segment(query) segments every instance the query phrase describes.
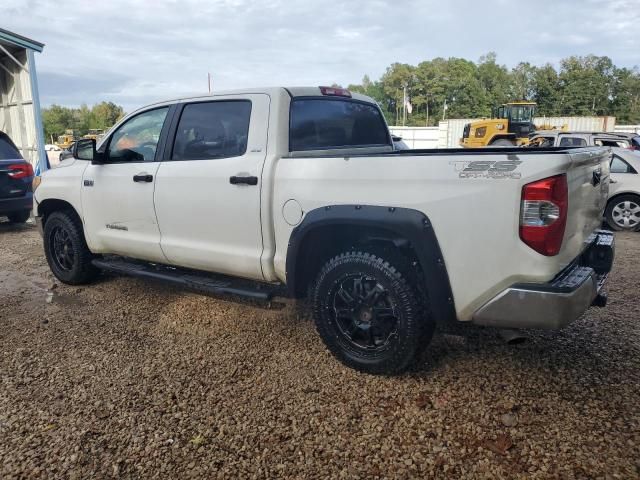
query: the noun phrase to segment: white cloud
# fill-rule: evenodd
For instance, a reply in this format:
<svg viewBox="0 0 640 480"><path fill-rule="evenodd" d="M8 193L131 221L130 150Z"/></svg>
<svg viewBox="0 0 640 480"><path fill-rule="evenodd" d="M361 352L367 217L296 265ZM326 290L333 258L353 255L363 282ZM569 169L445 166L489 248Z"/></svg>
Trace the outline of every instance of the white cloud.
<svg viewBox="0 0 640 480"><path fill-rule="evenodd" d="M85 0L3 0L3 27L47 44L43 53L37 57L43 103L89 104L106 99L123 104L128 110L151 101L207 89L207 72L212 72L215 89L265 85L344 84L359 82L364 74L377 79L392 62L416 63L438 56L457 56L476 60L487 51L496 51L499 61L511 66L523 60L535 63L556 62L567 55L608 54L617 65L632 66L638 62L640 12L634 0L612 0L606 3L596 0L540 0L527 11L519 1L487 0L482 2L423 0L347 0L342 2L287 0L115 0L96 2Z"/></svg>

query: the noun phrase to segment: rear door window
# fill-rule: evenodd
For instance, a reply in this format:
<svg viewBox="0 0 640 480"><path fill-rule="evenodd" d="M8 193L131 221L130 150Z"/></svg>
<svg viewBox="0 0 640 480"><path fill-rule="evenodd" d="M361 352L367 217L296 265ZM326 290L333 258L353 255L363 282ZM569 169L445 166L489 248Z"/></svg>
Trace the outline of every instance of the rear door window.
<svg viewBox="0 0 640 480"><path fill-rule="evenodd" d="M0 160L11 160L22 159L22 156L7 135L0 132Z"/></svg>
<svg viewBox="0 0 640 480"><path fill-rule="evenodd" d="M370 104L353 100L314 98L301 98L292 100L290 115L290 151L303 151L391 145L388 129L378 108Z"/></svg>
<svg viewBox="0 0 640 480"><path fill-rule="evenodd" d="M228 100L188 104L184 108L178 124L171 160L208 160L241 156L245 154L247 146L251 113L251 100Z"/></svg>
<svg viewBox="0 0 640 480"><path fill-rule="evenodd" d="M614 147L628 148L628 143L626 140L608 139L599 138L594 140L594 144L597 146Z"/></svg>
<svg viewBox="0 0 640 480"><path fill-rule="evenodd" d="M584 138L576 137L567 137L565 136L561 138L559 145L561 147L576 147L587 146L587 142Z"/></svg>

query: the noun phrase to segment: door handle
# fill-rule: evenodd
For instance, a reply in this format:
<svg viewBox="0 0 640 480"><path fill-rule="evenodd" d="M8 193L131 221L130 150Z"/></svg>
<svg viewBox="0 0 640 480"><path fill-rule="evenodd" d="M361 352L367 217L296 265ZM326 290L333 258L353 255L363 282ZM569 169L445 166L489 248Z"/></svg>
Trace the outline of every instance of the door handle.
<svg viewBox="0 0 640 480"><path fill-rule="evenodd" d="M133 181L136 182L145 182L149 183L153 181L153 176L149 174L138 174L133 176Z"/></svg>
<svg viewBox="0 0 640 480"><path fill-rule="evenodd" d="M251 185L255 186L258 182L258 178L255 176L231 176L229 180L231 184L235 185L242 184Z"/></svg>

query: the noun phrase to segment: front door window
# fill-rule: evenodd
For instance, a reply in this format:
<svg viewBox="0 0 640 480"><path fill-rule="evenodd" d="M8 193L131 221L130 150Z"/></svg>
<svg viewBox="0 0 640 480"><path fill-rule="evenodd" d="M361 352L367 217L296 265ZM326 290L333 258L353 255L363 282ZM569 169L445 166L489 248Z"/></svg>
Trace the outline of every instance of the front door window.
<svg viewBox="0 0 640 480"><path fill-rule="evenodd" d="M155 160L156 150L162 129L169 107L161 108L144 112L128 120L117 129L111 137L107 151L107 162L111 163L132 162L149 162Z"/></svg>

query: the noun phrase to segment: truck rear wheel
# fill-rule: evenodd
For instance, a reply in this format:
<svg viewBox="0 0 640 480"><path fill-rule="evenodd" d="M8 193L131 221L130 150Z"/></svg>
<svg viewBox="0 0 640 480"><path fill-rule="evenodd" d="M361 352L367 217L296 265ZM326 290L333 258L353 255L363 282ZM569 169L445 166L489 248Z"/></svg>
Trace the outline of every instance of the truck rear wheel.
<svg viewBox="0 0 640 480"><path fill-rule="evenodd" d="M97 276L98 270L91 263L93 256L86 243L80 219L74 213L66 211L59 211L51 214L46 220L43 233L45 255L52 271L57 278L64 283L75 285L87 283Z"/></svg>
<svg viewBox="0 0 640 480"><path fill-rule="evenodd" d="M332 258L322 268L311 290L311 300L316 327L322 339L333 355L349 367L371 374L396 374L406 369L421 349L428 343L433 332L430 318L426 318L418 288L407 281L406 274L386 260L371 253L351 251Z"/></svg>

